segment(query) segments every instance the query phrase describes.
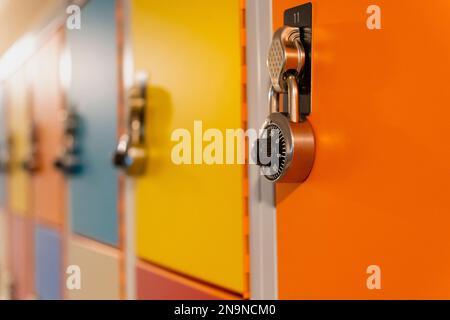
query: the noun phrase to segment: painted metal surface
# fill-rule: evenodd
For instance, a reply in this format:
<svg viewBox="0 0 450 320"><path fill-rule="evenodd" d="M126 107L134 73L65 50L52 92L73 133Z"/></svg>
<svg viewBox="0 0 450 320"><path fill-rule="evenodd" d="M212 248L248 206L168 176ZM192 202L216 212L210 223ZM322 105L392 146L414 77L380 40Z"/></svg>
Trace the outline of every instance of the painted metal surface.
<svg viewBox="0 0 450 320"><path fill-rule="evenodd" d="M317 159L310 178L303 184L279 184L276 189L277 207L279 274L279 298L284 299L348 299L448 299L450 290L450 237L448 232L450 205L448 194L450 187L450 149L446 148L449 136L448 124L450 92L447 87L447 78L450 71L450 27L448 23L450 4L446 1L421 2L417 1L376 1L381 10L381 30L370 30L366 27L368 2L364 1L313 0L312 114L310 119L317 137ZM283 24L283 10L299 5L304 1L280 0L274 2L273 16L275 29ZM366 271L371 264L381 267L381 290L369 290L366 284L369 275ZM418 69L413 45L420 38L420 61L427 61Z"/></svg>
<svg viewBox="0 0 450 320"><path fill-rule="evenodd" d="M66 290L66 298L73 300L90 300L94 299L109 300L116 300L120 298L119 269L119 255L117 250L101 245L89 240L81 239L70 239L68 246L68 265L74 265L79 267L81 272L81 286L80 290Z"/></svg>
<svg viewBox="0 0 450 320"><path fill-rule="evenodd" d="M61 292L62 268L62 240L60 232L38 224L35 227L35 270L35 280L36 298L43 300L57 300L62 298Z"/></svg>
<svg viewBox="0 0 450 320"><path fill-rule="evenodd" d="M0 270L7 266L6 265L7 253L6 255L7 249L7 243L8 245L7 238L7 215L5 210L1 208L0 209Z"/></svg>
<svg viewBox="0 0 450 320"><path fill-rule="evenodd" d="M9 263L8 246L8 236L9 232L8 223L8 218L6 212L0 207L0 300L7 299L9 298L10 290L9 291L10 285Z"/></svg>
<svg viewBox="0 0 450 320"><path fill-rule="evenodd" d="M142 300L208 300L237 299L237 297L188 279L153 266L143 262L138 262L136 269L136 273L137 299Z"/></svg>
<svg viewBox="0 0 450 320"><path fill-rule="evenodd" d="M132 34L135 70L146 70L150 76L150 85L148 89L149 107L147 122L147 134L149 160L146 175L136 181L137 253L139 257L177 271L240 293L245 290L244 271L243 198L243 168L239 165L175 165L171 159L171 150L176 143L171 141L171 134L175 129L184 128L193 135L194 120L202 120L204 129L217 128L224 133L227 128L240 128L243 91L241 86L240 1L213 1L201 0L185 2L176 1L137 0L132 2Z"/></svg>
<svg viewBox="0 0 450 320"><path fill-rule="evenodd" d="M31 218L21 215L12 215L11 220L10 246L11 258L11 269L13 285L13 290L12 297L15 299L28 299L34 297L34 276L33 272L34 264L32 244L33 238L33 228Z"/></svg>
<svg viewBox="0 0 450 320"><path fill-rule="evenodd" d="M0 172L0 300L8 297L8 249L8 218L6 210L7 206L6 191L7 193L6 177L5 173ZM0 87L0 145L4 145L7 141L6 134L7 136L7 130L6 126L7 124L5 103L4 100L3 87Z"/></svg>
<svg viewBox="0 0 450 320"><path fill-rule="evenodd" d="M117 119L117 55L115 8L116 1L93 0L88 2L82 9L82 30L68 30L67 37L70 49L72 64L72 78L69 91L69 104L76 109L81 119L80 145L81 149L82 172L78 175L71 178L69 184L69 196L72 230L76 233L112 245L118 245L117 181L117 174L111 163L111 153L115 146Z"/></svg>
<svg viewBox="0 0 450 320"><path fill-rule="evenodd" d="M8 80L7 87L7 104L9 128L12 140L11 161L11 171L8 177L8 203L11 211L15 214L26 215L30 215L30 179L29 174L24 171L21 166L22 161L27 157L29 145L28 136L28 132L31 122L31 112L28 82L27 81L30 70L26 64L20 69Z"/></svg>
<svg viewBox="0 0 450 320"><path fill-rule="evenodd" d="M135 179L131 177L125 177L124 187L123 191L124 211L123 230L125 230L123 251L124 249L124 267L126 283L126 299L131 300L135 300L137 291L136 286L136 226L135 207L136 203L135 198ZM131 13L132 5L131 1L124 1L123 4L123 58L122 68L124 92L128 92L133 85L135 80L132 42L131 23ZM125 98L124 109L129 110L129 100ZM122 121L123 126L126 122Z"/></svg>
<svg viewBox="0 0 450 320"><path fill-rule="evenodd" d="M65 209L65 199L66 187L64 181L64 177L55 170L53 163L60 149L63 131L61 117L62 117L63 99L60 82L59 64L64 37L63 31L61 30L54 34L32 58L31 93L33 109L33 122L36 127L38 152L39 169L31 178L31 188L32 214L40 220L56 225L62 225Z"/></svg>
<svg viewBox="0 0 450 320"><path fill-rule="evenodd" d="M4 147L7 143L7 136L8 132L7 127L7 120L6 107L4 90L3 86L0 86L0 148ZM6 182L7 180L6 175L4 172L0 172L0 209L5 208L7 200L7 194L6 196L7 190Z"/></svg>

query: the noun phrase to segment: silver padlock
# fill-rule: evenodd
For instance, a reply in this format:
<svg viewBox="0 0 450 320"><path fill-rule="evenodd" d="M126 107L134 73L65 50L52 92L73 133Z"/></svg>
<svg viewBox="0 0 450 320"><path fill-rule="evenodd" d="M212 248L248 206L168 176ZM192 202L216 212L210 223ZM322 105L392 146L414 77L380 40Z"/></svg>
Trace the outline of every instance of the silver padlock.
<svg viewBox="0 0 450 320"><path fill-rule="evenodd" d="M307 179L312 169L315 155L315 139L313 129L306 116L300 116L299 105L299 81L305 62L305 51L300 39L300 30L296 28L285 26L275 32L271 45L267 62L272 86L269 93L270 114L263 126L262 135L258 142L258 156L261 172L268 180L275 182L300 183ZM287 94L287 109L280 111L280 96Z"/></svg>

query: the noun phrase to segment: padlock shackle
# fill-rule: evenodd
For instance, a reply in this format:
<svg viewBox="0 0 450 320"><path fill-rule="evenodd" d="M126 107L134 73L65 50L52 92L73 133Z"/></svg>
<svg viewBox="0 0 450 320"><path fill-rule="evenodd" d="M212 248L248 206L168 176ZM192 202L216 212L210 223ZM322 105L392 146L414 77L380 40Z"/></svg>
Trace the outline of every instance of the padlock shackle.
<svg viewBox="0 0 450 320"><path fill-rule="evenodd" d="M279 112L279 94L272 85L269 92L269 101L270 113Z"/></svg>
<svg viewBox="0 0 450 320"><path fill-rule="evenodd" d="M288 75L286 79L287 86L288 106L287 110L289 114L289 118L291 122L297 123L300 121L299 108L299 93L297 80L295 75ZM271 113L280 112L279 101L279 94L272 85L269 91L269 105Z"/></svg>
<svg viewBox="0 0 450 320"><path fill-rule="evenodd" d="M299 93L297 80L295 75L289 75L286 79L287 84L288 88L288 99L289 117L291 121L292 122L297 123L300 121L299 110Z"/></svg>

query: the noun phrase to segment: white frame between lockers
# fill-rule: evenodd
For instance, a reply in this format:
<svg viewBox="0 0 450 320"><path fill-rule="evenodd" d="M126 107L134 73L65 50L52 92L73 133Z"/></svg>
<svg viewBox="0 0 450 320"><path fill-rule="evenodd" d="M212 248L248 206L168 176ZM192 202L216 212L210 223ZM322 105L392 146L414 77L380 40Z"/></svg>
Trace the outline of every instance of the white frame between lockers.
<svg viewBox="0 0 450 320"><path fill-rule="evenodd" d="M270 183L261 175L257 166L249 164L249 201L250 223L250 289L251 299L258 300L269 300L278 299L277 244L275 194L274 184ZM270 81L266 63L273 31L272 26L272 0L247 0L246 4L247 56L247 80L248 114L248 127L259 130L269 113L268 96Z"/></svg>

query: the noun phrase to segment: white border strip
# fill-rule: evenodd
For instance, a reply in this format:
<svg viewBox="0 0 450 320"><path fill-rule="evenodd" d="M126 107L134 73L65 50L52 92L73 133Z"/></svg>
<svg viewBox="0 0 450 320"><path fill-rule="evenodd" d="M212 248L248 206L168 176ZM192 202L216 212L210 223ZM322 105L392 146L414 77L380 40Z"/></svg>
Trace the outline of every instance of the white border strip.
<svg viewBox="0 0 450 320"><path fill-rule="evenodd" d="M250 287L251 299L258 300L272 300L278 298L277 249L275 192L274 185L261 176L258 167L254 165L249 165L249 199L250 221ZM247 64L248 122L249 128L259 129L264 122L269 112L268 95L270 81L266 65L266 60L272 36L272 0L247 0L247 27Z"/></svg>
<svg viewBox="0 0 450 320"><path fill-rule="evenodd" d="M124 253L126 284L126 300L136 300L136 275L135 228L135 183L134 178L126 177L124 194L125 206L124 229L125 233L124 240ZM124 26L124 41L123 64L124 89L127 93L133 84L134 74L134 68L133 51L131 37L131 8L132 4L130 0L123 0ZM128 101L125 94L125 114L128 114Z"/></svg>

